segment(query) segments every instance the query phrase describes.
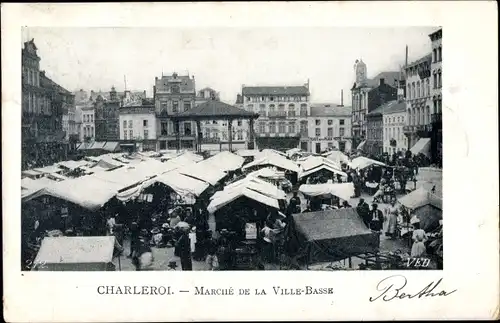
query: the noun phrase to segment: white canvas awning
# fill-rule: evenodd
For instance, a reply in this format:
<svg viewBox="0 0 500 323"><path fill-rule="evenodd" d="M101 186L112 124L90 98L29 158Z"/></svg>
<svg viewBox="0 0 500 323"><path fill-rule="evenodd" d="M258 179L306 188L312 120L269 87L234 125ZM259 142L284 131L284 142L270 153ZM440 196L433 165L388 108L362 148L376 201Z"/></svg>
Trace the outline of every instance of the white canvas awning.
<svg viewBox="0 0 500 323"><path fill-rule="evenodd" d="M367 167L373 165L385 166L385 164L381 162L365 157L361 156L362 157L358 157L352 160L351 163L350 167L354 169L362 169Z"/></svg>
<svg viewBox="0 0 500 323"><path fill-rule="evenodd" d="M318 166L318 167L310 169L306 171L299 173L298 179L299 177L299 179L310 175L315 173L321 170L326 170L336 174L338 174L344 177L347 177L347 174L337 168L332 167L326 164L322 164Z"/></svg>
<svg viewBox="0 0 500 323"><path fill-rule="evenodd" d="M333 161L339 164L342 162L348 164L350 163L349 157L340 151L331 151L324 154L322 155L324 156L328 159Z"/></svg>
<svg viewBox="0 0 500 323"><path fill-rule="evenodd" d="M430 158L431 157L430 152L431 141L430 138L422 138L417 141L417 143L409 150L411 151L413 155L417 155L421 153Z"/></svg>
<svg viewBox="0 0 500 323"><path fill-rule="evenodd" d="M442 199L423 188L418 188L418 189L402 197L398 200L402 205L408 208L413 210L429 204L433 206L442 210Z"/></svg>
<svg viewBox="0 0 500 323"><path fill-rule="evenodd" d="M210 185L206 182L181 174L175 170L159 176L154 179L154 181L159 182L169 187L173 190L178 194L182 196L192 194L198 196L204 192Z"/></svg>
<svg viewBox="0 0 500 323"><path fill-rule="evenodd" d="M254 149L256 150L242 149L244 150L239 150L235 153L238 155L242 157L253 157L259 154L260 152L261 151Z"/></svg>
<svg viewBox="0 0 500 323"><path fill-rule="evenodd" d="M178 171L180 174L195 178L196 179L201 180L210 184L211 185L215 185L222 179L227 176L227 173L212 165L206 164L202 161L203 162L193 164L185 167L179 168Z"/></svg>
<svg viewBox="0 0 500 323"><path fill-rule="evenodd" d="M40 168L35 168L34 170L41 173L48 174L59 173L63 171L62 169L57 166L57 164L54 164L54 165L42 167Z"/></svg>
<svg viewBox="0 0 500 323"><path fill-rule="evenodd" d="M279 155L273 154L274 155L269 155L258 159L244 166L243 169L246 169L257 166L263 166L261 167L272 165L284 169L298 173L300 170L297 164L290 160L285 157Z"/></svg>
<svg viewBox="0 0 500 323"><path fill-rule="evenodd" d="M224 206L243 196L274 208L279 209L279 205L278 200L255 191L245 187L242 187L237 189L226 191L222 191L222 193L215 198L211 200L210 204L208 205L207 210L211 213L213 213Z"/></svg>
<svg viewBox="0 0 500 323"><path fill-rule="evenodd" d="M207 159L200 162L201 163L206 164L219 169L223 171L233 171L240 168L243 164L245 160L243 157L237 155L227 151L223 151Z"/></svg>
<svg viewBox="0 0 500 323"><path fill-rule="evenodd" d="M354 194L354 185L351 183L333 183L329 184L320 184L308 185L304 184L299 187L299 191L306 195L310 196L329 195L333 195L339 197L340 199L348 201Z"/></svg>

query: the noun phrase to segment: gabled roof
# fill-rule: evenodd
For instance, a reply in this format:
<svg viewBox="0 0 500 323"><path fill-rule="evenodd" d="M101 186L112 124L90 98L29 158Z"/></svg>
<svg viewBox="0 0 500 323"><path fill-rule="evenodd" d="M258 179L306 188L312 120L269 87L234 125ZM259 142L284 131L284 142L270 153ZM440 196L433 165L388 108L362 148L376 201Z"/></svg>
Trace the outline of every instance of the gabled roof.
<svg viewBox="0 0 500 323"><path fill-rule="evenodd" d="M426 55L409 64L408 65L406 68L409 68L420 64L427 61L430 64L432 60L432 54L430 53Z"/></svg>
<svg viewBox="0 0 500 323"><path fill-rule="evenodd" d="M45 75L46 74L42 72L41 74L40 72L40 79L41 87L51 90L56 91L63 94L70 95L75 95L56 83Z"/></svg>
<svg viewBox="0 0 500 323"><path fill-rule="evenodd" d="M306 96L310 95L309 91L306 86L247 86L242 88L242 95L301 95Z"/></svg>
<svg viewBox="0 0 500 323"><path fill-rule="evenodd" d="M367 114L369 116L374 116L380 114L386 115L387 114L402 112L406 111L406 104L404 101L400 102L398 100L395 100L388 102L378 107L374 110Z"/></svg>
<svg viewBox="0 0 500 323"><path fill-rule="evenodd" d="M395 82L399 82L401 76L401 80L405 77L398 71L390 71L386 72L382 72L377 75L373 78L366 81L367 86L372 87L376 87L380 85L380 80L384 78L384 83L391 86L394 86Z"/></svg>
<svg viewBox="0 0 500 323"><path fill-rule="evenodd" d="M238 118L238 117L243 118L257 118L258 114L244 110L217 100L209 100L201 104L190 110L173 115L173 118L182 119L197 118L201 119L206 118L206 119L215 120L218 118L227 118L231 117Z"/></svg>

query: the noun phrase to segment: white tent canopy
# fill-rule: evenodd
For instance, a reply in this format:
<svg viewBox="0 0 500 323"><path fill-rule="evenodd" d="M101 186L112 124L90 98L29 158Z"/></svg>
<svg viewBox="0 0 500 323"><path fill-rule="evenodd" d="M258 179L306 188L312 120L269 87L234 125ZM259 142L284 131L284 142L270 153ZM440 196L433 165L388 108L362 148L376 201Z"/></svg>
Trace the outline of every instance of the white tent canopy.
<svg viewBox="0 0 500 323"><path fill-rule="evenodd" d="M201 162L201 163L212 166L212 167L217 168L223 171L233 171L240 168L243 164L245 160L243 157L237 155L227 151L223 151Z"/></svg>
<svg viewBox="0 0 500 323"><path fill-rule="evenodd" d="M310 175L315 173L321 170L326 170L336 174L338 174L344 177L347 177L347 174L337 168L331 166L327 164L322 164L316 167L300 173L298 177L299 179Z"/></svg>
<svg viewBox="0 0 500 323"><path fill-rule="evenodd" d="M328 159L333 161L339 164L342 162L347 164L351 164L350 163L349 157L340 151L334 150L335 151L331 151L324 154L322 155L324 156Z"/></svg>
<svg viewBox="0 0 500 323"><path fill-rule="evenodd" d="M250 150L248 149L242 149L244 150L239 150L235 153L238 155L242 157L253 157L261 153L259 152L261 151L254 149Z"/></svg>
<svg viewBox="0 0 500 323"><path fill-rule="evenodd" d="M343 200L348 201L354 194L354 185L351 183L327 183L329 184L302 185L299 187L299 191L306 195L311 196L327 195L327 194L336 196Z"/></svg>
<svg viewBox="0 0 500 323"><path fill-rule="evenodd" d="M205 164L202 160L202 162L194 164L184 167L178 169L178 172L183 175L189 176L203 181L208 183L212 185L216 185L219 181L227 175L227 173L221 170L215 166L209 164Z"/></svg>
<svg viewBox="0 0 500 323"><path fill-rule="evenodd" d="M281 172L269 167L267 168L262 168L247 175L249 176L260 177L264 178L277 179L284 179L286 178L284 172Z"/></svg>
<svg viewBox="0 0 500 323"><path fill-rule="evenodd" d="M230 191L241 189L243 187L245 187L258 192L264 195L277 199L286 199L287 197L285 192L274 185L264 180L251 176L247 176L246 178L242 179L224 187L224 190L216 192L210 199L214 199L221 195L226 193Z"/></svg>
<svg viewBox="0 0 500 323"><path fill-rule="evenodd" d="M174 170L154 178L154 182L159 182L171 188L178 194L182 196L190 195L191 194L197 196L201 194L209 187L209 183L184 175L180 174L177 170Z"/></svg>
<svg viewBox="0 0 500 323"><path fill-rule="evenodd" d="M425 155L430 158L430 150L431 142L430 138L420 138L410 150L411 151L413 155L417 155L421 153Z"/></svg>
<svg viewBox="0 0 500 323"><path fill-rule="evenodd" d="M34 170L41 173L48 174L59 173L63 171L61 168L59 168L57 164L54 164L54 165L42 167L40 168L35 168Z"/></svg>
<svg viewBox="0 0 500 323"><path fill-rule="evenodd" d="M298 173L300 170L296 163L282 156L274 154L269 155L258 159L244 166L242 170L257 166L261 166L262 167L272 165L284 169Z"/></svg>
<svg viewBox="0 0 500 323"><path fill-rule="evenodd" d="M227 191L222 191L222 194L218 195L216 198L212 199L210 203L206 209L211 213L213 213L224 206L239 198L243 196L274 208L279 209L279 204L277 199L267 196L243 186L236 189L231 190Z"/></svg>
<svg viewBox="0 0 500 323"><path fill-rule="evenodd" d="M362 169L370 166L373 165L385 166L385 164L381 162L365 157L361 156L361 157L354 158L351 162L351 163L350 167L354 169Z"/></svg>
<svg viewBox="0 0 500 323"><path fill-rule="evenodd" d="M322 165L326 165L330 167L335 168L341 171L341 166L340 164L326 158L322 157L314 156L310 156L305 160L301 163L301 167L302 171L308 171L308 170L316 168Z"/></svg>
<svg viewBox="0 0 500 323"><path fill-rule="evenodd" d="M398 200L402 205L410 209L416 209L429 204L434 206L442 210L442 199L423 188L418 188L418 189L402 197Z"/></svg>

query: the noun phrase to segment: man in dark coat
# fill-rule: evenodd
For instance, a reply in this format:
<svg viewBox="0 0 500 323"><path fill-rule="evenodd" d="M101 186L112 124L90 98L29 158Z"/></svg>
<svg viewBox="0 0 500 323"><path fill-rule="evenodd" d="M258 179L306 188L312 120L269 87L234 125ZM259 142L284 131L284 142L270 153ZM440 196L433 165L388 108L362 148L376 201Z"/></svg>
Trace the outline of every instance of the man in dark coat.
<svg viewBox="0 0 500 323"><path fill-rule="evenodd" d="M367 227L368 228L369 228L370 220L371 220L370 215L369 205L367 204L363 198L361 198L356 208L356 210L358 214L361 218Z"/></svg>
<svg viewBox="0 0 500 323"><path fill-rule="evenodd" d="M378 205L374 202L372 205L372 210L370 213L371 217L370 224L370 229L374 231L379 232L381 231L383 227L384 217L382 211L378 209Z"/></svg>
<svg viewBox="0 0 500 323"><path fill-rule="evenodd" d="M191 253L190 242L188 234L186 230L182 228L182 232L181 235L176 244L175 256L176 255L180 257L181 265L183 271L191 271L192 269L192 264Z"/></svg>
<svg viewBox="0 0 500 323"><path fill-rule="evenodd" d="M301 211L301 201L299 197L298 196L298 192L294 191L296 192L293 192L293 196L290 201L290 204L295 213L300 213Z"/></svg>
<svg viewBox="0 0 500 323"><path fill-rule="evenodd" d="M130 240L131 238L130 245L130 253L128 257L133 257L135 251L136 252L137 252L139 245L139 239L140 231L138 226L136 222L132 222L131 224L130 231Z"/></svg>

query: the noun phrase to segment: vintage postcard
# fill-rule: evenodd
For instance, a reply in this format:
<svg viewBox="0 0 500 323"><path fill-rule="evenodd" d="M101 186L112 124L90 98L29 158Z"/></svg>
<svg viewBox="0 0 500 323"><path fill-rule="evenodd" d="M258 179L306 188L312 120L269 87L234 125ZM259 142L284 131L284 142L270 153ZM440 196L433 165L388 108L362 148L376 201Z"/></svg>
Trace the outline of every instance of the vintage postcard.
<svg viewBox="0 0 500 323"><path fill-rule="evenodd" d="M98 4L9 4L2 7L2 76L4 289L5 320L10 322L261 320L358 320L499 318L499 303L497 87L497 16L493 2L352 2L268 3Z"/></svg>

